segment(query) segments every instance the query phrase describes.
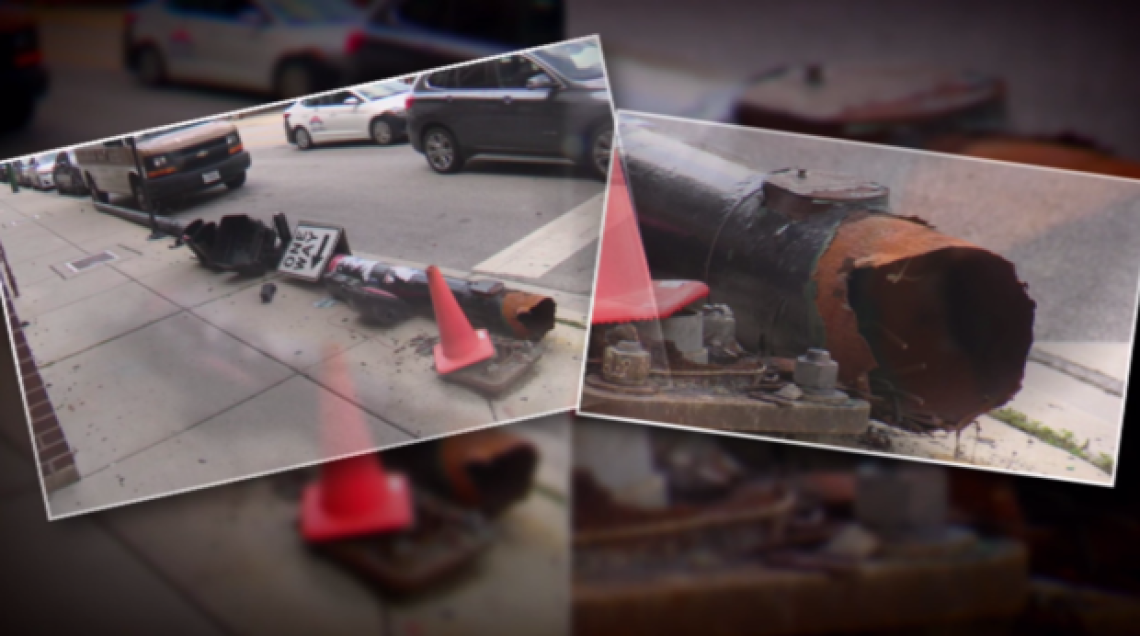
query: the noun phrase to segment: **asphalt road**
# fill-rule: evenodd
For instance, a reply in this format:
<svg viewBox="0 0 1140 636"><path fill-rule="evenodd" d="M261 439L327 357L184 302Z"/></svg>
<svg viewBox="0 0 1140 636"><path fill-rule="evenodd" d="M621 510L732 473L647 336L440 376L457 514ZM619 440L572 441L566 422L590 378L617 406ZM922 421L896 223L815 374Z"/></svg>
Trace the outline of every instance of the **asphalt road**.
<svg viewBox="0 0 1140 636"><path fill-rule="evenodd" d="M286 142L279 117L269 116L238 123L253 163L246 185L234 192L220 186L191 196L168 215L187 222L200 218L215 221L228 214L247 214L270 223L275 212L284 212L294 224L301 219L345 226L350 246L356 252L421 262L467 271L534 232L549 232L546 226L569 211L595 198L599 214L604 182L580 175L574 166L509 162L472 162L467 170L457 175L438 175L430 169L423 157L404 142L383 148L370 143L337 144L303 152ZM537 278L502 274L500 278L515 279L570 293L587 294L592 286L597 243L595 239ZM115 196L111 202L133 208L132 198ZM58 196L34 193L29 196Z"/></svg>
<svg viewBox="0 0 1140 636"><path fill-rule="evenodd" d="M789 167L804 167L850 174L889 186L893 211L905 215L917 215L934 224L938 230L995 251L1013 262L1037 303L1035 335L1040 342L1130 341L1136 318L1137 289L1140 276L1140 182L1135 181L902 150L750 129L647 117L658 131L762 172Z"/></svg>

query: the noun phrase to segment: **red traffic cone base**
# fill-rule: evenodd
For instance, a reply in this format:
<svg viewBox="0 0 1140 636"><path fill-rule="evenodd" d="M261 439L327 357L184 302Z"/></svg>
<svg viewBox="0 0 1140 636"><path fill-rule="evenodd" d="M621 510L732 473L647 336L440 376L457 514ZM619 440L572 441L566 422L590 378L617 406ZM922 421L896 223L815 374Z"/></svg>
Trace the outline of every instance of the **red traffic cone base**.
<svg viewBox="0 0 1140 636"><path fill-rule="evenodd" d="M302 496L300 521L302 537L309 542L322 542L406 529L415 522L411 494L406 480L402 475L385 474L378 458L373 453L360 456L332 462L323 467L321 480L307 487Z"/></svg>
<svg viewBox="0 0 1140 636"><path fill-rule="evenodd" d="M433 348L435 365L438 373L445 375L494 357L495 353L494 344L486 330L474 330L458 303L440 271L434 266L430 266L427 270L434 313L440 330L440 343Z"/></svg>

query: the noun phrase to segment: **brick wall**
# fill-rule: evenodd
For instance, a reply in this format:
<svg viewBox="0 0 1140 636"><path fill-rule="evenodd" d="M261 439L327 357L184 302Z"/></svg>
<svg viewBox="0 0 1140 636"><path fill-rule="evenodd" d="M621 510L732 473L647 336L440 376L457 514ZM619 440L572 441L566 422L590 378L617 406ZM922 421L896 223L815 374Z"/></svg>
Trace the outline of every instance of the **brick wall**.
<svg viewBox="0 0 1140 636"><path fill-rule="evenodd" d="M80 480L74 458L74 452L70 446L56 416L43 380L36 365L12 299L11 285L5 275L7 271L6 263L0 263L0 286L9 317L9 324L15 346L15 356L17 373L23 382L31 419L34 450L48 493ZM4 252L0 245L0 256ZM6 341L0 346L7 347Z"/></svg>

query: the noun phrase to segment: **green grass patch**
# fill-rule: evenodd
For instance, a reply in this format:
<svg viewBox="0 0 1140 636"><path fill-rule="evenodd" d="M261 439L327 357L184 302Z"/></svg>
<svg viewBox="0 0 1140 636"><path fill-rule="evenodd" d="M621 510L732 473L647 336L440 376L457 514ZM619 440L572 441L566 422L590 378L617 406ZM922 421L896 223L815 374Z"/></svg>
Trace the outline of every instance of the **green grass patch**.
<svg viewBox="0 0 1140 636"><path fill-rule="evenodd" d="M1092 464L1098 468L1111 475L1114 467L1114 459L1106 453L1099 453L1094 457L1088 451L1089 440L1079 441L1071 430L1064 429L1057 431L1038 421L1030 418L1023 413L1011 408L1003 408L990 412L990 416L1039 439L1046 443L1066 451Z"/></svg>

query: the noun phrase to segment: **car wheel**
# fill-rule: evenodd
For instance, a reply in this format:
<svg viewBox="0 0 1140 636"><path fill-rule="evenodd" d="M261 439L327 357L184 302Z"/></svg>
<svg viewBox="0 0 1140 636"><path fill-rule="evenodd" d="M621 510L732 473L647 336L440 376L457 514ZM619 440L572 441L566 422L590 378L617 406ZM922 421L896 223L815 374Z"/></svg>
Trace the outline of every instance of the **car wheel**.
<svg viewBox="0 0 1140 636"><path fill-rule="evenodd" d="M608 177L609 166L613 151L613 127L605 126L593 134L589 148L589 167L596 176L604 180Z"/></svg>
<svg viewBox="0 0 1140 636"><path fill-rule="evenodd" d="M136 206L140 211L147 212L157 211L158 201L146 194L141 182L139 179L133 179L131 185L132 193L136 202Z"/></svg>
<svg viewBox="0 0 1140 636"><path fill-rule="evenodd" d="M109 197L107 193L99 191L93 178L88 174L86 178L88 187L88 191L94 203L102 203L104 204L109 203Z"/></svg>
<svg viewBox="0 0 1140 636"><path fill-rule="evenodd" d="M226 181L225 185L228 189L233 190L240 188L245 184L247 176L247 172L243 172L235 178Z"/></svg>
<svg viewBox="0 0 1140 636"><path fill-rule="evenodd" d="M424 136L424 153L431 168L438 173L449 174L458 172L462 167L464 159L458 144L452 134L444 128L437 127L428 130Z"/></svg>
<svg viewBox="0 0 1140 636"><path fill-rule="evenodd" d="M155 86L165 83L166 79L166 68L164 59L158 49L152 46L147 46L140 51L138 59L137 73L139 79L144 85Z"/></svg>
<svg viewBox="0 0 1140 636"><path fill-rule="evenodd" d="M300 60L286 62L280 66L274 79L274 91L277 98L282 99L289 99L298 98L319 91L317 74L311 63Z"/></svg>
<svg viewBox="0 0 1140 636"><path fill-rule="evenodd" d="M394 139L393 129L389 122L381 118L377 118L372 121L370 125L370 134L373 141L379 145L388 145L392 143Z"/></svg>
<svg viewBox="0 0 1140 636"><path fill-rule="evenodd" d="M307 130L299 126L294 133L294 139L298 148L302 150L310 150L313 146L313 142L311 137Z"/></svg>

